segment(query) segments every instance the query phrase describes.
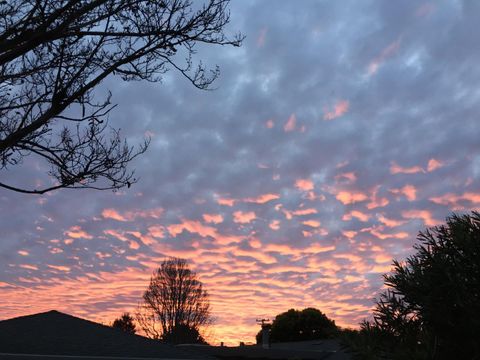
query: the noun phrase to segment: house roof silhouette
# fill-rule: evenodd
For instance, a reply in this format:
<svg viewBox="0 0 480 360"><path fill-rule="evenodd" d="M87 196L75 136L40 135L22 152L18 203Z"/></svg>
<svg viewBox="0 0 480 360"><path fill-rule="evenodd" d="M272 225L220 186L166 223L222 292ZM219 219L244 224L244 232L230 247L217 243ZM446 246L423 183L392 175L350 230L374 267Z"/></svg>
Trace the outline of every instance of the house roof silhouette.
<svg viewBox="0 0 480 360"><path fill-rule="evenodd" d="M99 356L126 357L147 357L169 359L205 359L206 357L153 340L140 336L126 333L121 330L52 310L52 311L0 321L0 353L56 355Z"/></svg>

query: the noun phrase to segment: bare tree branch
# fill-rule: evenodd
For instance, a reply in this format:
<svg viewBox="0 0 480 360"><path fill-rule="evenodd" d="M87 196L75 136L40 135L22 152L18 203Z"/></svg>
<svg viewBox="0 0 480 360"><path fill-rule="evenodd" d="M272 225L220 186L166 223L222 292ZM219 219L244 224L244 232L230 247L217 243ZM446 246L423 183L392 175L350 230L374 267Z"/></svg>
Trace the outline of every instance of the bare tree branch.
<svg viewBox="0 0 480 360"><path fill-rule="evenodd" d="M109 76L119 76L125 81L134 80L159 81L164 73L171 69L179 72L198 89L207 89L219 75L218 67L208 72L201 63L193 67L196 43L240 46L243 37L239 34L230 39L223 32L229 21L228 0L205 0L201 4L190 0L11 0L0 2L0 171L9 171L30 155L48 163L50 167L48 174L55 180L49 187L29 189L0 181L0 187L21 193L40 194L61 188L117 189L135 183L133 172L127 171L127 164L147 149L149 138L137 148L129 146L121 139L118 131L107 125L109 112L115 107L110 102L110 96L103 102L93 101L93 89ZM180 60L185 55L186 61Z"/></svg>
<svg viewBox="0 0 480 360"><path fill-rule="evenodd" d="M162 263L159 269L154 272L149 285L143 296L144 302L139 308L137 320L147 336L173 343L190 342L204 342L200 332L200 328L210 324L212 320L210 312L209 296L198 279L195 272L191 271L184 259L174 258L169 258Z"/></svg>

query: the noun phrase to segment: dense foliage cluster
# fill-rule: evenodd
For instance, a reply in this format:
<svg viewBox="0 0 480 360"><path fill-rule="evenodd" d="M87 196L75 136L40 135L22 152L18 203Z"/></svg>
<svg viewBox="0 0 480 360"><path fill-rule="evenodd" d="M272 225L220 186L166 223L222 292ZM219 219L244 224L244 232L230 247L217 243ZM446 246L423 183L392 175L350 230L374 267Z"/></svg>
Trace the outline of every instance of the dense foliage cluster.
<svg viewBox="0 0 480 360"><path fill-rule="evenodd" d="M347 341L357 352L360 357L366 359L480 359L480 213L474 211L468 215L453 215L447 219L446 224L419 233L418 238L419 242L415 247L416 253L403 262L394 261L394 271L384 276L387 289L378 299L374 313L373 322L363 322L359 334L350 334Z"/></svg>
<svg viewBox="0 0 480 360"><path fill-rule="evenodd" d="M134 323L134 319L128 312L123 314L122 314L120 318L114 320L112 327L117 328L128 333L135 334L136 330L136 327Z"/></svg>
<svg viewBox="0 0 480 360"><path fill-rule="evenodd" d="M328 338L336 334L337 328L334 321L330 319L318 309L312 308L306 308L302 310L291 309L276 316L271 325L270 332L270 342L277 342L303 341ZM261 343L261 331L257 335L257 343Z"/></svg>

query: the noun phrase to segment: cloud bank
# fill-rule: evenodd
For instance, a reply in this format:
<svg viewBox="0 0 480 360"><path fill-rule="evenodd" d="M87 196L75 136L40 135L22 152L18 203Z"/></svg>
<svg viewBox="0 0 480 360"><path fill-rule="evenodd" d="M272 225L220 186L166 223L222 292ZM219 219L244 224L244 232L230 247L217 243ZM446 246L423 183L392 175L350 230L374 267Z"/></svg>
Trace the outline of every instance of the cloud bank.
<svg viewBox="0 0 480 360"><path fill-rule="evenodd" d="M480 208L480 155L478 117L480 110L480 53L476 33L480 2L421 3L417 2L351 1L334 2L265 0L232 2L230 31L242 30L247 37L241 49L199 48L199 56L208 64L219 64L223 72L213 92L201 92L170 71L161 84L123 83L113 77L104 83L118 104L110 119L134 142L146 134L153 136L150 150L133 164L141 182L122 192L60 191L36 198L0 190L2 238L0 245L0 319L54 308L108 324L123 311L132 311L140 300L154 268L167 256L186 257L209 291L216 323L208 332L211 342L254 341L256 317L271 317L290 308L317 307L342 326L355 326L370 313L374 298L382 286L382 274L390 269L392 258L402 259L411 254L417 231L439 224L453 211L462 212ZM4 174L19 181L28 181L28 163L23 171Z"/></svg>

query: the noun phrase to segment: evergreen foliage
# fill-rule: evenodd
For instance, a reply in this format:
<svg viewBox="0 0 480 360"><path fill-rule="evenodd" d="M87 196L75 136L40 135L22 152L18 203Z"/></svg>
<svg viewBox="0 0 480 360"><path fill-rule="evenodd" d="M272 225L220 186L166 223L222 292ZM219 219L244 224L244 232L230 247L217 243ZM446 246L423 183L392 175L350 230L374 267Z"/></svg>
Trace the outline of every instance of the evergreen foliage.
<svg viewBox="0 0 480 360"><path fill-rule="evenodd" d="M454 214L446 219L446 224L431 228L419 233L418 238L419 243L414 246L415 254L407 258L405 262L393 261L393 272L383 276L387 290L377 299L372 322L364 322L357 334L347 336L347 342L362 359L480 359L480 213L473 210L472 214L460 215Z"/></svg>

